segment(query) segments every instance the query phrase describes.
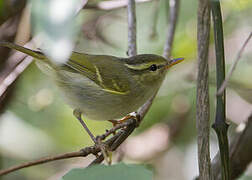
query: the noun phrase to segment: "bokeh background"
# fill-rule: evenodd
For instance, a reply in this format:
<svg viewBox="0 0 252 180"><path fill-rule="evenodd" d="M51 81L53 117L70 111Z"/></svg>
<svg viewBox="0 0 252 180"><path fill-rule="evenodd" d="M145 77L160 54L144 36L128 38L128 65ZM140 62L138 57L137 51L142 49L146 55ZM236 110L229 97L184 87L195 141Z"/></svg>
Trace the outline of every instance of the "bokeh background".
<svg viewBox="0 0 252 180"><path fill-rule="evenodd" d="M170 179L179 180L192 179L198 175L195 114L196 100L196 79L197 63L196 59L197 51L197 0L181 0L179 15L172 52L172 57L184 57L186 61L173 67L168 73L165 81L150 110L141 125L129 138L113 156L115 162L120 160L130 163L142 163L148 165L154 172L156 180ZM92 144L91 140L72 114L72 109L64 103L56 88L50 78L41 72L33 62L18 76L16 81L8 88L8 96L0 98L1 102L0 131L0 169L6 168L13 165L46 156L67 152L75 151ZM125 0L104 1L98 0L82 1L79 12L74 15L75 23L64 28L51 26L47 15L51 5L49 1L30 1L11 8L13 12L20 8L15 16L6 17L7 11L15 1L1 0L0 5L0 17L1 15L0 37L3 41L5 33L17 30L15 38L7 39L22 44L35 39L37 45L42 43L45 48L52 49L55 35L57 40L66 36L74 43L69 49L74 48L75 51L96 54L105 54L123 57L127 57L127 11L124 5ZM252 41L246 48L229 84L227 92L227 117L231 125L230 132L230 137L242 128L252 110L252 60ZM138 53L150 53L162 55L166 34L169 10L169 2L165 0L150 0L138 2L136 7L137 17L137 35ZM233 62L244 41L252 30L252 0L221 0L225 41L225 54L228 69ZM2 180L12 180L16 179L23 180L51 180L58 179L73 167L85 167L94 157L63 160L21 170L0 178ZM215 59L212 33L209 57L211 121L214 121L215 99L216 88L215 83ZM95 135L101 134L107 129L112 127L111 123L84 120ZM217 151L216 138L213 130L211 130L211 154L213 158ZM8 56L12 63L22 55L12 52ZM252 174L251 167L241 179L249 178ZM0 71L8 70L8 66L4 65L2 60ZM37 36L47 37L46 41L36 41ZM5 78L2 73L1 80L3 84ZM63 34L57 33L60 28ZM64 36L66 30L69 34Z"/></svg>

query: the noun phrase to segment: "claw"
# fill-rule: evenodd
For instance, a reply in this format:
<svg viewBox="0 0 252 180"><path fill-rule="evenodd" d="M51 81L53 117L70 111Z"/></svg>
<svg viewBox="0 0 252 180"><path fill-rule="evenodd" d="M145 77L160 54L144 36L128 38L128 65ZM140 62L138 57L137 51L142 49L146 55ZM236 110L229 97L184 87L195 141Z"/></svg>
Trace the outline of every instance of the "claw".
<svg viewBox="0 0 252 180"><path fill-rule="evenodd" d="M133 112L127 115L121 119L117 120L107 120L113 124L113 126L116 126L117 125L125 122L129 119L133 118L137 120L138 122L139 120L139 118L137 113L135 112Z"/></svg>

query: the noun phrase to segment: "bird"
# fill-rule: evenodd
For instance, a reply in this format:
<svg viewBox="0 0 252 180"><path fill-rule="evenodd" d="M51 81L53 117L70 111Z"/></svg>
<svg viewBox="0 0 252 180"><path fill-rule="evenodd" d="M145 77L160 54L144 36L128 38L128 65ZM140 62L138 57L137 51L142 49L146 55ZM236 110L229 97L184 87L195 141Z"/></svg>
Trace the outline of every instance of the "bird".
<svg viewBox="0 0 252 180"><path fill-rule="evenodd" d="M80 121L82 124L81 115L82 115L91 120L116 120L127 116L129 113L134 112L156 93L160 87L166 75L168 69L174 65L182 61L185 58L179 58L170 60L158 55L150 54L142 54L126 58L117 57L108 55L97 55L75 52L73 52L67 61L61 64L56 64L41 51L39 50L34 50L9 42L0 42L0 46L10 48L24 53L34 58L36 63L41 70L50 76L53 80L58 88L67 104L69 104L74 110L74 114ZM94 137L91 138L95 141Z"/></svg>

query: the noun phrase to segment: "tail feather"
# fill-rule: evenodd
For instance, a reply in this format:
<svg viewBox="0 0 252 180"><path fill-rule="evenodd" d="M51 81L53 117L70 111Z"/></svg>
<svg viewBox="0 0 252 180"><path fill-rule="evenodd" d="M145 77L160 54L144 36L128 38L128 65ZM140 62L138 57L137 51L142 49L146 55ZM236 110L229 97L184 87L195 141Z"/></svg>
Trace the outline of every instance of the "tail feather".
<svg viewBox="0 0 252 180"><path fill-rule="evenodd" d="M7 42L0 42L0 46L5 47L6 47L17 50L18 51L22 52L33 57L37 59L44 59L46 58L44 54L39 51L32 50L18 45L13 43Z"/></svg>
<svg viewBox="0 0 252 180"><path fill-rule="evenodd" d="M55 76L56 69L59 68L49 60L42 52L38 51L37 51L23 47L13 43L7 42L1 42L0 40L0 47L8 47L8 48L16 50L26 54L33 57L36 61L36 63L41 71L50 76Z"/></svg>

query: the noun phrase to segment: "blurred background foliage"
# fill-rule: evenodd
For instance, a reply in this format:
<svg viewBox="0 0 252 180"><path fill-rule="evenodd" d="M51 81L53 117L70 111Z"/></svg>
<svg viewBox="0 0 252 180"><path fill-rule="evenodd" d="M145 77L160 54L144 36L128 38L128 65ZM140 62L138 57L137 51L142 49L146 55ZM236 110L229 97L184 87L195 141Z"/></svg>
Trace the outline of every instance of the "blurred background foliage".
<svg viewBox="0 0 252 180"><path fill-rule="evenodd" d="M196 64L196 55L197 1L181 0L179 16L172 53L173 57L185 57L185 61L171 69L153 105L141 125L132 137L125 143L117 154L124 154L123 160L127 162L143 162L151 165L155 172L155 179L191 179L197 175L197 159L195 113L196 86L195 82L197 62ZM39 70L33 62L19 77L12 89L11 98L5 99L6 105L3 112L0 118L0 165L2 169L15 164L48 155L78 150L93 143L72 114L72 109L65 105L58 91L48 77ZM23 22L28 19L20 17L30 13L32 7L31 24L34 37L42 32L42 46L48 49L49 55L52 48L55 36L52 32L56 33L60 31L57 38L65 38L63 31L67 31L71 34L67 38L75 51L96 54L104 54L127 57L127 16L125 6L112 8L115 2L127 2L122 0L112 1L93 0L87 1L79 1L80 12L70 15L76 23L70 28L59 26L50 26L51 21L41 21L50 9L50 1L29 1L33 5L26 4L27 8L23 9L25 5L17 3L12 7L9 0L0 0L0 36L7 30L2 27L19 7L24 13L16 13L21 27L17 30L18 37L11 39L23 43L30 39L18 31L29 32L30 24ZM138 53L150 53L162 55L166 34L168 18L169 2L165 0L151 0L145 2L137 3L137 33ZM231 124L231 134L235 132L240 125L245 122L252 109L252 84L251 79L252 73L251 54L251 42L247 47L233 75L227 91L227 117ZM223 13L227 70L235 58L238 51L251 31L252 1L221 0ZM64 160L22 170L4 177L0 180L24 179L45 179L52 180L60 177L73 167L84 167L91 160L86 158ZM210 66L210 85L211 121L214 121L215 93L215 64L213 46L213 35L211 41L209 58ZM108 122L100 122L85 120L94 134L101 134L112 125ZM216 138L212 130L211 135L211 157L216 154ZM37 32L33 27L39 28ZM52 46L47 47L51 42ZM47 35L47 40L43 39Z"/></svg>

